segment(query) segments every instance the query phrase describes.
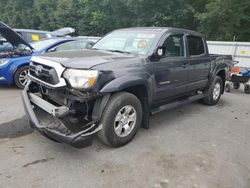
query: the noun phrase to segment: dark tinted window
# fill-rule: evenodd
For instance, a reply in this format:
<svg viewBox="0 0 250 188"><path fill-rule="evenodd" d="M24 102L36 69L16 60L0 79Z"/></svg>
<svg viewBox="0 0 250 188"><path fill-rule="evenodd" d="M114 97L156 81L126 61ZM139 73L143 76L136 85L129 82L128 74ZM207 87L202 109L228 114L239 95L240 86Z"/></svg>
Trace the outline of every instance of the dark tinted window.
<svg viewBox="0 0 250 188"><path fill-rule="evenodd" d="M164 41L163 48L164 46L166 50L165 51L165 56L172 57L184 56L184 49L183 36L181 35L173 35L169 37L168 37L165 42Z"/></svg>
<svg viewBox="0 0 250 188"><path fill-rule="evenodd" d="M204 45L203 41L201 37L189 36L187 37L188 41L189 53L191 56L196 55L200 55L204 53L205 51Z"/></svg>

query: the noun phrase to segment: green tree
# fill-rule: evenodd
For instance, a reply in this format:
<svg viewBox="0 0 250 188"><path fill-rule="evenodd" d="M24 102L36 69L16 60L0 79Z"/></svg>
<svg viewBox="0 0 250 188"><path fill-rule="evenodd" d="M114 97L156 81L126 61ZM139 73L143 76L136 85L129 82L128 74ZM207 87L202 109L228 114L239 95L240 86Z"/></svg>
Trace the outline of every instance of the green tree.
<svg viewBox="0 0 250 188"><path fill-rule="evenodd" d="M30 16L34 14L34 12L32 8L29 8L33 6L33 0L0 0L0 20L4 21L5 22L11 26L16 27L21 27L26 28L33 27L34 23L35 23L33 18L31 17L30 19Z"/></svg>
<svg viewBox="0 0 250 188"><path fill-rule="evenodd" d="M250 0L240 0L242 1L234 0L211 0L206 4L204 12L196 13L196 17L200 23L198 28L201 32L205 33L208 38L212 40L231 40L235 39L240 41L249 40L250 34Z"/></svg>
<svg viewBox="0 0 250 188"><path fill-rule="evenodd" d="M74 27L79 35L94 35L101 36L114 29L126 27L143 26L155 26L180 27L199 31L205 34L209 40L232 40L235 35L236 40L248 41L250 37L250 1L248 0L193 0L158 0L156 1L148 0L60 0L0 0L0 20L4 22L12 27L47 30L54 30L63 27Z"/></svg>

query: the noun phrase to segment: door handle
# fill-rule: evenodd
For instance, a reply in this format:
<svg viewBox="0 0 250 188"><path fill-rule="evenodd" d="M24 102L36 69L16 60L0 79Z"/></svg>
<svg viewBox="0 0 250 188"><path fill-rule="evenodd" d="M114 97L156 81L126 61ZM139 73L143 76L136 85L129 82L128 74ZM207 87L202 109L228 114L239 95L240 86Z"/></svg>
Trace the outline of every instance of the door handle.
<svg viewBox="0 0 250 188"><path fill-rule="evenodd" d="M183 68L188 67L188 64L187 63L183 64L182 67L185 67Z"/></svg>
<svg viewBox="0 0 250 188"><path fill-rule="evenodd" d="M170 81L162 81L164 82L159 82L160 85L170 84L172 82Z"/></svg>

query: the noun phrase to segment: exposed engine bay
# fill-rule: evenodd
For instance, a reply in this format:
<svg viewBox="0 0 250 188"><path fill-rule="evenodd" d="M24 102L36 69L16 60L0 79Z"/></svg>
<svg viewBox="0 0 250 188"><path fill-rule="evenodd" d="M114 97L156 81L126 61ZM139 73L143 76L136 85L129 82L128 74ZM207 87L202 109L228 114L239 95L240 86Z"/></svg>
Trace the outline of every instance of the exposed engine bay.
<svg viewBox="0 0 250 188"><path fill-rule="evenodd" d="M30 48L24 43L15 42L11 41L13 38L14 37L10 38L4 36L4 35L0 33L0 58L12 58L17 57L30 55L32 52ZM7 32L6 30L5 33Z"/></svg>
<svg viewBox="0 0 250 188"><path fill-rule="evenodd" d="M19 47L11 49L2 49L0 52L0 58L12 58L17 57L30 55L31 53L31 51L30 50L26 48L26 46L23 47L23 44L22 47Z"/></svg>

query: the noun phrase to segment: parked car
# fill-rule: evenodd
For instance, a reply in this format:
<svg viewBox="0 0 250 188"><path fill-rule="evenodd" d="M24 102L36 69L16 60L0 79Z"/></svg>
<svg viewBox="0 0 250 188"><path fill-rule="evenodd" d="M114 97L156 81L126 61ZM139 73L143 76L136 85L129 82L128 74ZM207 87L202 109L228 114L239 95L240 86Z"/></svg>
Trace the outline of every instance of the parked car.
<svg viewBox="0 0 250 188"><path fill-rule="evenodd" d="M36 41L58 37L65 37L67 35L71 34L75 32L75 29L68 27L64 28L63 28L53 31L54 32L38 30L24 29L12 29L15 31L26 41L29 43Z"/></svg>
<svg viewBox="0 0 250 188"><path fill-rule="evenodd" d="M152 27L154 28L134 28L115 30L101 39L89 50L52 53L31 58L30 80L23 92L22 96L27 115L30 120L31 126L37 129L44 135L54 141L66 143L78 148L89 146L96 135L106 144L113 147L118 147L128 143L135 135L140 127L149 128L149 116L170 108L198 100L202 100L207 105L216 105L224 91L225 80L229 75L229 71L232 64L232 56L210 55L204 38L200 33L183 29Z"/></svg>
<svg viewBox="0 0 250 188"><path fill-rule="evenodd" d="M50 52L55 52L67 50L78 49L91 48L94 42L89 40L69 37L71 38L54 38L40 41L29 44L23 39L14 31L6 25L0 22L0 41L4 41L0 43L0 84L11 84L15 83L19 88L24 88L25 84L27 83L28 67L31 57Z"/></svg>

